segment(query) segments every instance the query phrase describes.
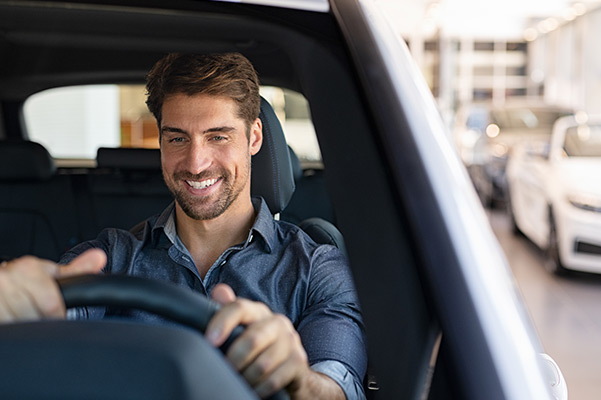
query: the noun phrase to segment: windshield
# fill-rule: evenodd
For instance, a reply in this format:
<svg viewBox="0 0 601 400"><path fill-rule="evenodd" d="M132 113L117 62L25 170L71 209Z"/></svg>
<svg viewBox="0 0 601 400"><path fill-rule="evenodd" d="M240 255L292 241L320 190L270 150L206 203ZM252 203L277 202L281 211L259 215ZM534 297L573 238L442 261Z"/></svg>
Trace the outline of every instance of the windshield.
<svg viewBox="0 0 601 400"><path fill-rule="evenodd" d="M571 157L601 157L601 125L578 125L580 126L571 127L567 129L563 148L566 156Z"/></svg>

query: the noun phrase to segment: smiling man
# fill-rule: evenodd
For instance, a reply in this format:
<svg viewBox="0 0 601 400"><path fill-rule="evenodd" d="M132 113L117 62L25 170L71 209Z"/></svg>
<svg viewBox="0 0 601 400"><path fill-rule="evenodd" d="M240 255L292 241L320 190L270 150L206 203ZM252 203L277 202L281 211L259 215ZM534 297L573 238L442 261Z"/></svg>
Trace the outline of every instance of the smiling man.
<svg viewBox="0 0 601 400"><path fill-rule="evenodd" d="M160 131L161 159L164 179L176 201L161 213L148 219L130 231L106 229L94 240L80 244L63 256L61 262L69 273L99 269L105 258L88 249L101 249L107 255L103 273L125 274L167 281L210 296L223 306L209 323L205 337L219 347L237 325L247 326L244 332L229 348L226 356L262 398L284 387L294 399L363 398L362 380L366 367L366 353L362 321L352 280L345 257L333 246L316 244L298 226L274 220L265 200L250 193L251 159L260 149L263 140L258 77L251 63L238 53L206 55L170 54L157 63L147 76L148 106L157 120ZM9 320L60 315L65 312L55 285L50 278L58 272L30 258L8 264L0 274L0 287L11 287L18 292L7 301L0 295L0 319ZM93 307L69 310L70 319L126 317L151 323L168 323L160 318L140 311ZM42 307L51 300L54 307Z"/></svg>

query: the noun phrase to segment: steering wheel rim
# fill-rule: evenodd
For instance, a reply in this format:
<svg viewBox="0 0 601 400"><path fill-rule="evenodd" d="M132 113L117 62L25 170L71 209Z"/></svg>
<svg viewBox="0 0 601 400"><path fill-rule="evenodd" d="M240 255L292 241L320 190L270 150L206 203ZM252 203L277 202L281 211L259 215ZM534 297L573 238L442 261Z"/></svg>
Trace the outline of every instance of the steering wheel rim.
<svg viewBox="0 0 601 400"><path fill-rule="evenodd" d="M153 313L197 330L204 335L209 322L220 306L208 298L189 289L183 288L167 282L151 280L139 277L123 275L80 275L77 276L58 278L57 281L67 309L88 306L108 306L134 308ZM228 339L220 346L220 350L225 354L230 345L243 331L245 327L237 326ZM271 396L268 400L285 400L289 399L287 392L282 389Z"/></svg>

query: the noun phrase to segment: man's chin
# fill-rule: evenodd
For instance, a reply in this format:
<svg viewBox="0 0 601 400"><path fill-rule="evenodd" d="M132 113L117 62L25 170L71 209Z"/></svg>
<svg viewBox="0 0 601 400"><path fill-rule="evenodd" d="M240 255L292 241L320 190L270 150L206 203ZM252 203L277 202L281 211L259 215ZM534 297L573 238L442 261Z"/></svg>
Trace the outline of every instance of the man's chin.
<svg viewBox="0 0 601 400"><path fill-rule="evenodd" d="M186 202L181 202L176 199L176 201L184 213L190 218L196 220L209 220L214 219L222 215L227 209L227 205L225 204L197 205L193 205Z"/></svg>

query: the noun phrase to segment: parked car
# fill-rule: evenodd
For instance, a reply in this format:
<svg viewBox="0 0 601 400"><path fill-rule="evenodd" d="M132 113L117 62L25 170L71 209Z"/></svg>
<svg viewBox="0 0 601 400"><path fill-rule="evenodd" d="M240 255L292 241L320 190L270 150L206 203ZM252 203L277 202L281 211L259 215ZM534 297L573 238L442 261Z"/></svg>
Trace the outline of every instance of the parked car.
<svg viewBox="0 0 601 400"><path fill-rule="evenodd" d="M482 201L485 206L505 206L507 199L505 174L508 155L514 145L525 140L547 139L551 134L553 124L559 117L571 114L570 110L558 107L553 107L536 102L515 100L499 106L489 102L472 104L460 110L457 117L454 135L462 159L468 170L471 179Z"/></svg>
<svg viewBox="0 0 601 400"><path fill-rule="evenodd" d="M548 267L554 272L559 273L567 269L601 273L601 180L601 118L579 115L563 117L555 124L550 142L535 142L525 144L516 150L510 159L507 172L509 187L511 214L516 228L537 245L548 252Z"/></svg>
<svg viewBox="0 0 601 400"><path fill-rule="evenodd" d="M294 90L307 98L326 173L325 183L346 247L366 326L370 374L377 378L365 381L369 399L552 399L551 386L562 387L547 377L548 361L538 355L543 351L514 284L508 265L465 171L452 148L430 92L403 42L387 23L373 0L315 0L163 1L122 0L0 1L0 146L26 142L29 137L22 113L27 98L49 88L96 84L141 84L148 69L167 52L241 52L254 63L262 83ZM246 398L253 395L227 367L221 355L210 350L199 333L174 326L141 326L121 321L43 321L0 326L0 392L3 398L138 398ZM152 153L138 152L112 171L110 151L102 151L96 160L58 160L48 157L44 146L27 145L45 162L33 168L17 153L0 161L0 239L21 246L31 244L31 252L68 246L94 232L83 232L95 210L94 196L117 190L141 201L161 194L149 190L143 177L154 164ZM139 206L107 201L108 217L139 212ZM167 386L166 372L199 390L192 394ZM150 297L162 305L170 290L152 285ZM127 165L141 154L147 168L128 173ZM194 371L210 374L210 383L190 382ZM184 308L195 301L176 298L173 309ZM182 371L162 359L184 358ZM99 183L100 192L89 192L88 180ZM42 244L33 232L54 238ZM79 287L85 296L92 291ZM124 303L115 297L110 304Z"/></svg>

